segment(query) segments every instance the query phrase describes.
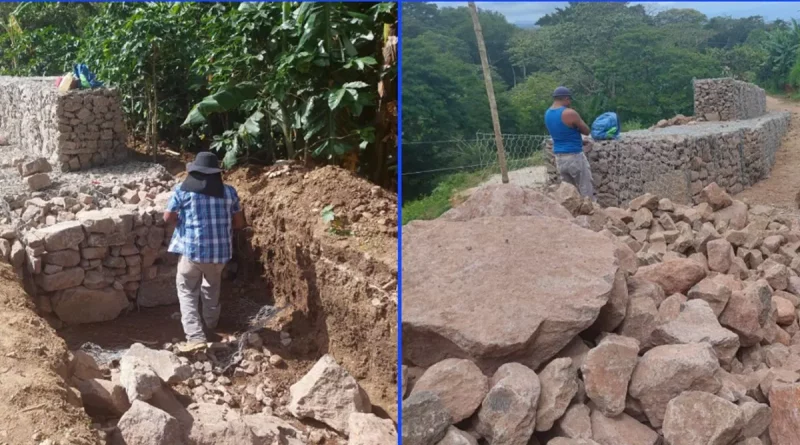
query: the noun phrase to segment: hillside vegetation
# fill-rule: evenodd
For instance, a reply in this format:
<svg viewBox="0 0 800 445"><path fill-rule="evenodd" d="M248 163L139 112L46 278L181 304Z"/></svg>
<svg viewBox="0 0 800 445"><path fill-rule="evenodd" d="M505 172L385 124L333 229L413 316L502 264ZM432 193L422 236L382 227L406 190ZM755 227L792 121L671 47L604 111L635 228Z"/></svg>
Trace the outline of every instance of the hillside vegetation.
<svg viewBox="0 0 800 445"><path fill-rule="evenodd" d="M130 132L152 153L163 144L192 151L210 148L219 154L227 167L246 161L270 162L275 159L304 159L310 162L340 164L386 187L394 187L396 168L396 5L392 3L317 3L313 2L237 3L159 3L5 3L0 6L0 74L20 76L58 76L72 70L73 63L85 63L104 82L118 87L122 94Z"/></svg>
<svg viewBox="0 0 800 445"><path fill-rule="evenodd" d="M523 29L512 24L499 13L481 11L480 18L493 75L503 133L546 134L542 115L551 102L551 91L560 84L570 87L575 95L574 105L588 123L604 111L617 111L625 130L646 128L661 119L693 112L692 79L729 76L756 83L772 92L793 92L800 84L800 62L797 49L800 44L800 27L794 20L767 22L761 17L738 18L708 17L693 9L670 9L655 13L646 6L623 3L573 3L541 18L534 29ZM493 131L472 24L467 8L440 8L433 4L409 3L403 5L403 142L473 140L476 132ZM449 142L404 145L403 172L413 172L467 166L471 162ZM431 194L453 171L404 177L403 194L406 203Z"/></svg>

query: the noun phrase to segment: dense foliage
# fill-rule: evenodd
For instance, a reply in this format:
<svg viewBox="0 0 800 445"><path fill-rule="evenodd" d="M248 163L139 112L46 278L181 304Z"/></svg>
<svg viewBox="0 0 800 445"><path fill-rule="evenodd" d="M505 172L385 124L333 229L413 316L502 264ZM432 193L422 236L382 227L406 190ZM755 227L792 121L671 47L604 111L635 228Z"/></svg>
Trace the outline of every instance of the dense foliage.
<svg viewBox="0 0 800 445"><path fill-rule="evenodd" d="M617 111L625 129L648 127L661 119L693 112L692 78L730 76L756 83L772 91L793 91L800 86L800 28L795 21L766 23L761 17L742 18L708 17L693 9L670 9L656 13L648 12L646 6L621 3L573 3L541 18L534 29L518 28L496 12L479 12L493 75L503 133L546 134L542 115L551 102L551 92L558 84L570 87L576 95L574 105L588 123L604 111ZM475 133L493 131L471 21L467 8L438 8L435 4L409 3L403 4L403 142L444 141L475 138ZM466 165L453 144L422 143L403 145L403 172L413 172L452 168ZM404 177L404 200L432 193L448 172Z"/></svg>
<svg viewBox="0 0 800 445"><path fill-rule="evenodd" d="M70 70L73 63L86 63L100 78L121 90L130 130L155 155L162 144L192 151L207 149L217 151L227 168L246 160L303 159L308 162L341 164L385 186L393 187L396 168L396 6L392 3L304 2L242 3L162 3L29 3L0 5L0 18L4 33L0 37L0 73L7 75L58 75Z"/></svg>

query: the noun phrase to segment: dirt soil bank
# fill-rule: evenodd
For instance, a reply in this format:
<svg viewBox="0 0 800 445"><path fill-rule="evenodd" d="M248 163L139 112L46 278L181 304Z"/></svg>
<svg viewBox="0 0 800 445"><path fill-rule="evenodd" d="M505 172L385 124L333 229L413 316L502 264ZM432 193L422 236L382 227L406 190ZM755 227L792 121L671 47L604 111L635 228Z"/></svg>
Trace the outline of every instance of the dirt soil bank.
<svg viewBox="0 0 800 445"><path fill-rule="evenodd" d="M735 198L753 205L759 204L773 206L788 209L797 209L795 197L800 189L800 148L800 103L767 96L767 111L791 111L791 119L789 129L782 142L780 148L776 154L775 164L772 169L768 178L761 181L749 188L736 195Z"/></svg>
<svg viewBox="0 0 800 445"><path fill-rule="evenodd" d="M289 351L298 359L316 358L328 352L358 380L367 392L372 403L396 420L397 256L397 195L385 191L340 168L326 167L308 172L297 165L266 168L251 167L234 172L225 180L237 188L250 226L250 242L239 244L253 247L252 251L239 253L245 268L259 260L263 268L264 286L279 308L292 308L281 317L293 339ZM322 210L333 205L332 211L340 224L335 234L322 217ZM255 271L239 270L248 277Z"/></svg>
<svg viewBox="0 0 800 445"><path fill-rule="evenodd" d="M100 445L100 440L90 428L90 420L80 406L80 396L67 386L69 357L66 344L46 322L34 312L34 307L10 267L2 263L0 267L0 444L15 445L38 443L44 439L50 439L54 445Z"/></svg>

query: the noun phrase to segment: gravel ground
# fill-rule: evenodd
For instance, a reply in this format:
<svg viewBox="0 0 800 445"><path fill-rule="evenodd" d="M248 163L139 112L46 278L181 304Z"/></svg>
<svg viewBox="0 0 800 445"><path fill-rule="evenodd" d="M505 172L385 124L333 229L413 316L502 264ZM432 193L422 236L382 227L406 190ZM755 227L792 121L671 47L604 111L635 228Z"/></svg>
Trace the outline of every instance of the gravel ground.
<svg viewBox="0 0 800 445"><path fill-rule="evenodd" d="M685 125L673 126L649 130L641 130L626 132L621 135L621 139L663 139L664 136L704 136L727 131L736 131L751 128L763 122L773 119L782 114L789 114L780 110L779 112L770 112L760 117L752 119L739 121L715 122L698 122Z"/></svg>
<svg viewBox="0 0 800 445"><path fill-rule="evenodd" d="M116 193L115 187L123 186L129 189L137 189L141 184L154 185L166 185L171 187L173 178L165 168L158 164L134 161L116 165L77 172L60 172L55 170L49 173L52 183L50 187L37 192L31 192L21 178L17 169L13 165L13 160L23 157L14 146L2 147L2 162L0 162L0 198L0 221L8 218L12 220L16 219L10 213L14 202L20 202L35 197L47 200L61 196L76 197L79 192L93 196L101 208L115 204L108 199Z"/></svg>
<svg viewBox="0 0 800 445"><path fill-rule="evenodd" d="M158 178L164 180L171 177L165 168L158 164L139 162L127 162L127 163L77 172L64 172L53 171L48 174L54 184L50 187L41 191L39 196L45 199L80 192L91 194L97 191L111 188L116 185L137 184ZM5 197L31 193L14 166L3 165L0 169L0 195Z"/></svg>
<svg viewBox="0 0 800 445"><path fill-rule="evenodd" d="M509 178L509 182L520 186L533 188L542 187L547 184L548 177L547 168L544 166L533 166L511 171L508 172ZM481 185L500 184L502 181L500 173L491 177L484 183Z"/></svg>

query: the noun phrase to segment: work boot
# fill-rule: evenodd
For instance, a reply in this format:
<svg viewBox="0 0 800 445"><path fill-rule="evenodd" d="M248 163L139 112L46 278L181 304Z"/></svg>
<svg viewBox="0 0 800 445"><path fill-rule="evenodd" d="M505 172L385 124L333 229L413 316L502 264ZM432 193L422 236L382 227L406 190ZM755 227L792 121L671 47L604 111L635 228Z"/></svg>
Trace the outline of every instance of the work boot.
<svg viewBox="0 0 800 445"><path fill-rule="evenodd" d="M205 339L201 340L194 339L192 340L188 340L177 345L178 350L183 353L190 353L199 352L207 348L208 344Z"/></svg>

